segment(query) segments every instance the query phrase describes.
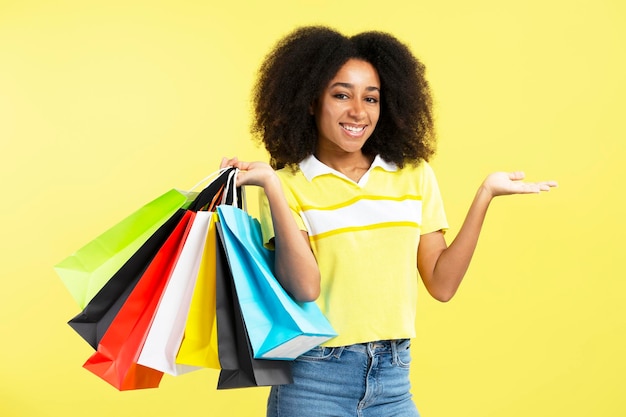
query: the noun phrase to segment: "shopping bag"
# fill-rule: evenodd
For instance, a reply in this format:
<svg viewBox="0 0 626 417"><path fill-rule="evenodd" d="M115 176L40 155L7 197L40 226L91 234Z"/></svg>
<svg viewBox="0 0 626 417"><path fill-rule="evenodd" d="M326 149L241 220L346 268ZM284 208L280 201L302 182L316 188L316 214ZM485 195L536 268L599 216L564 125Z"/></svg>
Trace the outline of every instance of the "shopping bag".
<svg viewBox="0 0 626 417"><path fill-rule="evenodd" d="M255 358L292 360L316 346L336 336L336 333L315 302L298 303L284 290L273 274L273 251L266 249L263 245L259 222L244 211L236 207L226 206L218 206L217 210L224 239L224 244L230 269L232 273L237 296Z"/></svg>
<svg viewBox="0 0 626 417"><path fill-rule="evenodd" d="M179 256L196 213L187 209L182 218L148 267L109 327L98 345L97 351L85 362L84 367L120 390L125 390L157 387L162 377L163 372L137 364L137 361L155 312L157 305Z"/></svg>
<svg viewBox="0 0 626 417"><path fill-rule="evenodd" d="M221 229L219 223L216 223L217 237L216 244L215 273L216 309L219 359L221 367L217 385L217 389L239 388L288 384L293 383L291 368L291 362L271 360L255 359L247 335L247 331L236 295L233 279L224 248Z"/></svg>
<svg viewBox="0 0 626 417"><path fill-rule="evenodd" d="M67 323L95 349L117 313L142 275L144 271L166 239L183 216L185 209L179 209L158 229L104 285L85 307L82 311ZM191 191L183 192L192 199L188 206L189 210L207 209L214 210L218 203L234 203L244 200L233 193L232 186L234 169L225 169L212 174L194 186ZM201 192L197 193L192 191L209 181Z"/></svg>
<svg viewBox="0 0 626 417"><path fill-rule="evenodd" d="M112 276L120 269L151 235L179 209L185 205L190 197L188 193L172 189L147 204L78 250L73 254L55 265L55 270L81 309L91 300Z"/></svg>
<svg viewBox="0 0 626 417"><path fill-rule="evenodd" d="M215 265L216 251L215 244L216 238L213 223L217 218L215 214L211 220L204 252L202 258L185 325L184 335L180 345L176 359L176 363L184 365L220 369L217 345L217 324L215 312L216 307L215 284ZM226 185L224 204L245 208L245 199L243 195L243 188L235 186L237 170L233 170L229 175Z"/></svg>
<svg viewBox="0 0 626 417"><path fill-rule="evenodd" d="M215 221L217 217L214 212L210 224L197 278L193 292L185 326L183 338L176 357L176 363L209 368L220 369L220 365L218 355L216 309L216 234Z"/></svg>
<svg viewBox="0 0 626 417"><path fill-rule="evenodd" d="M198 273L213 212L200 211L196 214L178 260L160 300L146 339L137 363L172 375L178 375L199 369L199 367L180 364L176 364L176 356L182 341L192 296Z"/></svg>
<svg viewBox="0 0 626 417"><path fill-rule="evenodd" d="M113 276L94 297L81 312L70 320L68 324L95 349L115 317L143 274L145 270L168 237L182 218L185 210L179 209L174 215L167 220Z"/></svg>

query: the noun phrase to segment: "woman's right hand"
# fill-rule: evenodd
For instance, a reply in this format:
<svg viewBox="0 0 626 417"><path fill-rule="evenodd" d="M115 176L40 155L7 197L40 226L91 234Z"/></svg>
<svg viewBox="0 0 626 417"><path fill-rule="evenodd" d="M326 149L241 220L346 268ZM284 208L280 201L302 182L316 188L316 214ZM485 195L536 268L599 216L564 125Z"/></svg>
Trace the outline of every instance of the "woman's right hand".
<svg viewBox="0 0 626 417"><path fill-rule="evenodd" d="M221 162L220 168L233 167L240 169L236 182L237 186L250 185L262 186L269 203L274 231L275 263L275 273L278 280L286 291L296 300L302 302L315 300L320 295L320 271L310 246L307 232L299 229L294 219L285 197L279 177L269 164L262 162L244 162L235 157L230 159L224 157Z"/></svg>
<svg viewBox="0 0 626 417"><path fill-rule="evenodd" d="M269 164L260 161L250 162L240 161L237 157L229 158L223 157L219 168L234 167L240 170L237 177L236 184L237 186L250 185L259 186L265 188L272 183L277 184L278 178Z"/></svg>

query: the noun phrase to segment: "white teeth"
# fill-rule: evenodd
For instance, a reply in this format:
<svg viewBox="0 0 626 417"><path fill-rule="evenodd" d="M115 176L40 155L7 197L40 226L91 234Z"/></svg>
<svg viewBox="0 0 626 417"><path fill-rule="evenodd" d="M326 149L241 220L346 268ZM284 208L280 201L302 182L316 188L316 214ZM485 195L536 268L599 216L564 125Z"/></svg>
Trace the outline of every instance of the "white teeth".
<svg viewBox="0 0 626 417"><path fill-rule="evenodd" d="M353 132L358 132L362 131L365 127L355 127L346 125L342 125L342 127L346 130Z"/></svg>

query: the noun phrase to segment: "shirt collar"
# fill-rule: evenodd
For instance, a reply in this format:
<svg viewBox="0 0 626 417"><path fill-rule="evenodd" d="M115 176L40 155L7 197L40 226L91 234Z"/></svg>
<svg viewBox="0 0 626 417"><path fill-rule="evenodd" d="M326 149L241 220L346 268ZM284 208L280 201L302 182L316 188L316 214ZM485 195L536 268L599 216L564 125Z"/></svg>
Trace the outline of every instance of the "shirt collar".
<svg viewBox="0 0 626 417"><path fill-rule="evenodd" d="M299 167L302 172L309 182L318 176L328 174L332 174L343 178L347 178L345 175L324 164L311 154L299 163ZM367 179L369 172L376 167L379 167L387 171L392 172L396 171L398 169L396 164L384 160L378 155L376 155L368 171L364 176Z"/></svg>

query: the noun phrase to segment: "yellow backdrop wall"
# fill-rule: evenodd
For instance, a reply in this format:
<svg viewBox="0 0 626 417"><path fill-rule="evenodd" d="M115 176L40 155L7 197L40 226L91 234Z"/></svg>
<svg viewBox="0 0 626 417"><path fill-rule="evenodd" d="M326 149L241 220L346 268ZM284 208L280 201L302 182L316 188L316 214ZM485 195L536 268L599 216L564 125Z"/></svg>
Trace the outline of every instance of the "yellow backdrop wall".
<svg viewBox="0 0 626 417"><path fill-rule="evenodd" d="M0 414L4 416L263 416L266 388L216 392L217 371L205 370L179 377L165 377L159 389L120 393L80 367L92 350L64 323L79 311L51 267L147 201L172 187L186 188L217 168L221 156L237 155L245 159L267 159L249 139L249 93L259 61L279 37L301 24L327 24L348 33L369 29L388 30L406 42L426 64L436 101L440 147L434 164L445 199L453 238L480 180L490 171L524 169L531 179L557 179L561 187L546 195L505 197L493 203L474 262L456 298L448 304L437 304L421 289L412 374L414 397L424 417L625 416L626 331L624 244L626 206L620 192L624 180L626 84L626 8L621 0L425 1L169 1L0 0L0 170L3 192L0 216Z"/></svg>

